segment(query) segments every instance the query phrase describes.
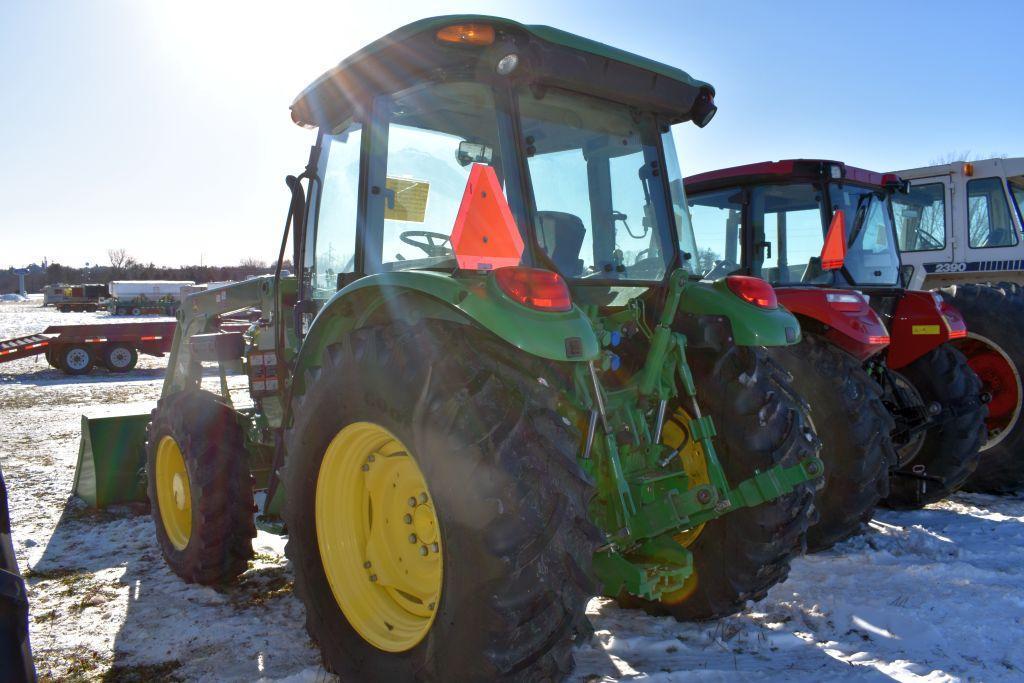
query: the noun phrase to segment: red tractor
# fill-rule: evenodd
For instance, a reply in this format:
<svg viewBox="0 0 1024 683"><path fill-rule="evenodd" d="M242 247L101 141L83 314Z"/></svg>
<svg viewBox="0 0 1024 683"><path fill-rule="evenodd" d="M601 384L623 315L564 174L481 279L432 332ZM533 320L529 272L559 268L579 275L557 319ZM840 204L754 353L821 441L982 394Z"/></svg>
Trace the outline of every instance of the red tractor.
<svg viewBox="0 0 1024 683"><path fill-rule="evenodd" d="M811 414L824 446L828 479L817 501L821 519L808 538L811 549L823 549L856 532L879 502L894 508L915 508L939 500L960 487L978 464L979 449L985 439L986 395L962 353L949 342L967 336L966 326L957 310L935 293L907 290L900 284L901 264L893 226L891 196L908 186L896 174L879 174L827 160L788 160L747 165L709 172L684 179L698 249L694 255L698 270L713 278L733 273L759 276L774 284L779 301L800 319L805 339L798 345L770 352L793 376L798 390L811 404Z"/></svg>

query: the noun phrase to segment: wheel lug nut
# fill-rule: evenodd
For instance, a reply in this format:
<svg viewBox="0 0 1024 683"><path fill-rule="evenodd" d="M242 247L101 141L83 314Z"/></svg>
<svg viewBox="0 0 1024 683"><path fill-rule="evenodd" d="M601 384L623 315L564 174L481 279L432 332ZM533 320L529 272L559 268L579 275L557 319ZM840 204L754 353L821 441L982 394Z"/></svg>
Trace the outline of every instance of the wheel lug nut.
<svg viewBox="0 0 1024 683"><path fill-rule="evenodd" d="M405 514L403 518L403 521L407 524L412 524L413 520L412 516L409 514Z"/></svg>
<svg viewBox="0 0 1024 683"><path fill-rule="evenodd" d="M369 466L368 464L364 464L361 466L361 470L365 472L369 470Z"/></svg>
<svg viewBox="0 0 1024 683"><path fill-rule="evenodd" d="M411 497L408 499L408 503L410 507L415 507L416 505L416 499L415 497Z"/></svg>
<svg viewBox="0 0 1024 683"><path fill-rule="evenodd" d="M366 561L362 564L365 569L369 569L372 566L370 561Z"/></svg>
<svg viewBox="0 0 1024 683"><path fill-rule="evenodd" d="M378 577L377 576L376 574L371 574L369 578L370 581L372 582L376 582Z"/></svg>
<svg viewBox="0 0 1024 683"><path fill-rule="evenodd" d="M409 542L412 543L416 543L417 539L416 534L410 534L409 537Z"/></svg>
<svg viewBox="0 0 1024 683"><path fill-rule="evenodd" d="M431 551L435 553L439 552L439 544L435 542L431 544L430 549Z"/></svg>
<svg viewBox="0 0 1024 683"><path fill-rule="evenodd" d="M424 504L428 501L428 497L426 493L422 491L419 495L419 503Z"/></svg>
<svg viewBox="0 0 1024 683"><path fill-rule="evenodd" d="M429 553L427 546L426 547L425 545L420 547L420 552L421 556L425 556Z"/></svg>
<svg viewBox="0 0 1024 683"><path fill-rule="evenodd" d="M371 455L368 455L367 460L369 462L373 462L375 461L375 457L373 454L369 454Z"/></svg>

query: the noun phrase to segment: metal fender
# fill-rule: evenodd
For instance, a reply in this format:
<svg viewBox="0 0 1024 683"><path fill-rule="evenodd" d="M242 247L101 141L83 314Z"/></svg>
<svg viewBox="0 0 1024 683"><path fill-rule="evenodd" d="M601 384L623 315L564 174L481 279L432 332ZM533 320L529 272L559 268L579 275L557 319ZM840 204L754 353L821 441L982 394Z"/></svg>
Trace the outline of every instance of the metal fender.
<svg viewBox="0 0 1024 683"><path fill-rule="evenodd" d="M960 313L950 304L946 303L938 293L926 291L905 291L894 313L891 328L891 342L886 362L890 368L898 369L907 365L949 340L966 337L967 333L966 325Z"/></svg>
<svg viewBox="0 0 1024 683"><path fill-rule="evenodd" d="M679 308L681 312L701 317L710 316L726 318L730 324L733 343L740 346L784 346L798 343L801 338L799 321L789 311L781 307L770 309L762 308L743 300L730 290L724 278L714 281L688 282L683 287Z"/></svg>
<svg viewBox="0 0 1024 683"><path fill-rule="evenodd" d="M354 329L389 320L404 320L410 322L426 319L447 319L478 324L513 346L529 354L553 361L589 361L599 357L599 342L588 318L577 305L567 312L536 311L512 300L499 289L493 276L452 278L449 274L425 271L400 271L364 277L338 291L322 308L312 322L298 356L295 377L299 380L305 367L315 365L326 347Z"/></svg>
<svg viewBox="0 0 1024 683"><path fill-rule="evenodd" d="M856 291L840 289L826 289L814 287L776 287L776 293L780 303L797 316L801 323L809 329L817 329L824 337L862 362L885 349L891 339L882 321L863 296Z"/></svg>

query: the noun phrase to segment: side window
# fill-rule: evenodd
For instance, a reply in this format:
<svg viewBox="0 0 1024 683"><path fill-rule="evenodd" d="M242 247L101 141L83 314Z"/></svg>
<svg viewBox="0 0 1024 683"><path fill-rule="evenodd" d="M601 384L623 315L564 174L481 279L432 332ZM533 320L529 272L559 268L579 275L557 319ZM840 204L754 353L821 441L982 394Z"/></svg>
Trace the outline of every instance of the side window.
<svg viewBox="0 0 1024 683"><path fill-rule="evenodd" d="M943 183L930 183L921 185L913 184L908 194L895 193L892 198L892 205L896 228L898 244L901 251L919 251L940 250L945 248L946 221L945 216L945 187Z"/></svg>
<svg viewBox="0 0 1024 683"><path fill-rule="evenodd" d="M1018 219L1023 226L1024 224L1024 175L1021 175L1008 178L1008 186L1017 210Z"/></svg>
<svg viewBox="0 0 1024 683"><path fill-rule="evenodd" d="M741 258L742 220L742 191L738 187L688 197L690 218L692 223L696 245L696 271L703 276L721 267L723 275L738 270Z"/></svg>
<svg viewBox="0 0 1024 683"><path fill-rule="evenodd" d="M971 180L967 183L969 222L969 243L971 248L988 248L1016 245L1017 240L1002 183L999 178L982 178Z"/></svg>
<svg viewBox="0 0 1024 683"><path fill-rule="evenodd" d="M582 277L593 262L594 255L592 213L589 190L587 162L581 149L570 149L531 156L528 161L537 209L537 238L540 245L548 254L565 277L575 278ZM569 225L575 225L578 238L568 229Z"/></svg>
<svg viewBox="0 0 1024 683"><path fill-rule="evenodd" d="M309 225L314 226L315 247L311 250L307 244L306 262L313 299L324 300L331 297L337 290L337 277L339 273L352 273L355 269L356 226L361 138L360 124L353 124L341 132L323 138L318 174L322 181L319 199L309 217Z"/></svg>
<svg viewBox="0 0 1024 683"><path fill-rule="evenodd" d="M756 187L751 194L750 222L753 233L752 273L774 283L816 282L820 280L831 281L831 276L821 271L819 258L824 239L821 210L822 194L818 188L809 184L787 184L783 185Z"/></svg>

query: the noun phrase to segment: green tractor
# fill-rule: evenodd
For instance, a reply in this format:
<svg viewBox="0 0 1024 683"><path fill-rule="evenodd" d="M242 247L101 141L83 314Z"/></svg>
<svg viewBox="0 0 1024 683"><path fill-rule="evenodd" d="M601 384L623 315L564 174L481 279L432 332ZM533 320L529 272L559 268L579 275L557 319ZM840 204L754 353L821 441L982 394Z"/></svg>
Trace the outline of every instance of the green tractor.
<svg viewBox="0 0 1024 683"><path fill-rule="evenodd" d="M399 29L359 51L315 81L291 106L294 122L318 130L306 171L287 180L293 196L276 275L189 296L182 306L161 400L151 415L86 421L76 490L94 505L148 496L163 556L186 582L228 582L246 569L257 527L284 534L310 631L329 670L360 679L536 680L568 674L574 637L587 632L586 603L596 593L677 618L708 618L733 612L783 578L813 515L812 498L823 469L803 405L760 347L798 343L800 328L763 280L741 276L701 282L694 273L692 233L672 142L670 125L689 120L703 127L715 112L712 87L673 68L551 28L475 15L427 19ZM234 406L226 382L229 372L247 373L251 404ZM204 366L217 363L220 394L202 389ZM281 269L288 255L296 275Z"/></svg>

